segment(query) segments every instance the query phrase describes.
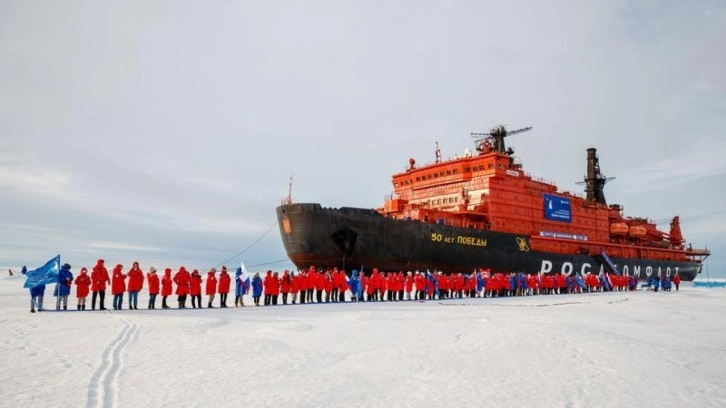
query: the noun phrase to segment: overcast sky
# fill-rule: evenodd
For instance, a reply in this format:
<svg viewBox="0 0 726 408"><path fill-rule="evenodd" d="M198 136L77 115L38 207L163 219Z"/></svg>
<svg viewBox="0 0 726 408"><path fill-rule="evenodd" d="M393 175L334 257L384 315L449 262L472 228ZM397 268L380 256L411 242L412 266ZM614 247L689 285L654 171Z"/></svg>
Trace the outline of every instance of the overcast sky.
<svg viewBox="0 0 726 408"><path fill-rule="evenodd" d="M726 138L726 4L722 1L553 1L466 2L462 1L310 1L302 2L182 1L64 2L0 1L0 265L36 267L58 253L76 269L102 258L113 264L204 268L219 264L261 239L230 266L263 264L285 259L274 210L287 193L289 177L294 173L293 198L299 202L319 202L326 206L378 207L392 190L390 175L403 170L410 156L420 163L433 162L436 140L446 158L473 146L469 133L505 123L512 128L533 126L533 130L508 140L530 173L554 181L562 190L581 191L586 147L597 147L605 175L618 177L605 188L608 202L624 204L627 214L666 222L680 214L684 236L696 246L713 250L709 268L711 275L726 270ZM277 270L292 267L287 261L268 266Z"/></svg>

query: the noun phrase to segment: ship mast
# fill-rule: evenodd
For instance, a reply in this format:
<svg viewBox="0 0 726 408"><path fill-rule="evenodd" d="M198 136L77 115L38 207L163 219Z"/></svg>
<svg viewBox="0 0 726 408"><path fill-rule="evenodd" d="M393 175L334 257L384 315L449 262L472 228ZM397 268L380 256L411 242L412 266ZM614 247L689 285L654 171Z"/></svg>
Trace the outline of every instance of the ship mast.
<svg viewBox="0 0 726 408"><path fill-rule="evenodd" d="M492 144L495 151L501 154L506 154L511 156L514 152L512 148L507 149L503 138L516 134L525 132L531 130L532 126L511 131L507 130L504 125L500 125L491 129L489 133L478 133L472 132L470 136L477 138L476 142L476 149L481 152L485 152L482 146L484 143L481 142L488 142ZM480 136L486 136L483 138Z"/></svg>
<svg viewBox="0 0 726 408"><path fill-rule="evenodd" d="M288 195L285 201L286 201L285 204L292 204L292 198L291 194L294 175L294 174L290 176L289 182L289 186Z"/></svg>

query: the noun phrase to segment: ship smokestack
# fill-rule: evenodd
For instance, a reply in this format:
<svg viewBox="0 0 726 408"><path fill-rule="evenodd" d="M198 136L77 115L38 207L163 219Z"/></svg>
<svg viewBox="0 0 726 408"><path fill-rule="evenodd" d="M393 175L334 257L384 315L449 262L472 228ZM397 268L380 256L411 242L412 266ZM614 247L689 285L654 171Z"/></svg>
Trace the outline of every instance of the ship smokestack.
<svg viewBox="0 0 726 408"><path fill-rule="evenodd" d="M586 192L586 200L590 202L596 202L605 205L607 205L604 193L604 186L609 179L602 174L600 170L599 161L596 148L587 148L587 174L585 178Z"/></svg>

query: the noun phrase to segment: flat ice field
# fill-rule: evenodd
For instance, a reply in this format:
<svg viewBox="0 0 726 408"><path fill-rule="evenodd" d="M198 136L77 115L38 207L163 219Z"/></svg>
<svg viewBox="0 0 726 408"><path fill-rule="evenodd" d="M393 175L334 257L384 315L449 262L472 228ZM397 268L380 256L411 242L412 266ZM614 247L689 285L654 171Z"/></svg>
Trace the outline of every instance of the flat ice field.
<svg viewBox="0 0 726 408"><path fill-rule="evenodd" d="M726 289L685 288L669 293L633 292L420 302L362 303L193 310L29 313L29 295L22 287L23 278L0 278L0 406L122 406L307 407L476 406L726 407ZM45 304L54 310L54 298L46 295Z"/></svg>

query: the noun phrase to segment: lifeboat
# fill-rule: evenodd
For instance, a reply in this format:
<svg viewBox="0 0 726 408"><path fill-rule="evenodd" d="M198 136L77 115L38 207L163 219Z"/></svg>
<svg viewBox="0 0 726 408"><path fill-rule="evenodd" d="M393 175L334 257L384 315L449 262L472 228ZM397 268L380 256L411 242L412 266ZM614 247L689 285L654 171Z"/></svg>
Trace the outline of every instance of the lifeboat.
<svg viewBox="0 0 726 408"><path fill-rule="evenodd" d="M627 235L629 231L629 226L625 223L611 223L610 226L610 233L616 235Z"/></svg>
<svg viewBox="0 0 726 408"><path fill-rule="evenodd" d="M629 229L629 235L633 237L645 237L647 233L647 228L641 225L636 225L634 226L630 226Z"/></svg>

